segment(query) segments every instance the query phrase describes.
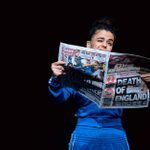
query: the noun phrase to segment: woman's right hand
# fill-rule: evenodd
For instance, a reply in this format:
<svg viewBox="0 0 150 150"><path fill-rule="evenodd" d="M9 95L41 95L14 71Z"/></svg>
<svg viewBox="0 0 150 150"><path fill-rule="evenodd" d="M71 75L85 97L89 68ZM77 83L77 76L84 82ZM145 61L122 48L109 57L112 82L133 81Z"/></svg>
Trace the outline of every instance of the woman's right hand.
<svg viewBox="0 0 150 150"><path fill-rule="evenodd" d="M51 70L52 70L54 75L56 76L60 76L60 75L64 74L64 67L63 67L65 63L64 61L58 61L51 64Z"/></svg>

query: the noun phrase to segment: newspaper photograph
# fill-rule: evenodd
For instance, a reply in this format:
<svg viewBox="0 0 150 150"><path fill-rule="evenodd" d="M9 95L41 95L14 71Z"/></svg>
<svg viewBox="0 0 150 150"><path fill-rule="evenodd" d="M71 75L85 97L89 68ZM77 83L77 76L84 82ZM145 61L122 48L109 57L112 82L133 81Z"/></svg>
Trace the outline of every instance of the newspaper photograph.
<svg viewBox="0 0 150 150"><path fill-rule="evenodd" d="M150 63L150 59L142 56L126 53L108 52L80 46L70 44L62 43L61 41L59 48L58 60L64 61L66 62L65 66L65 70L66 74L62 78L62 86L65 87L69 86L74 88L84 96L96 103L99 107L112 108L139 108L148 107L150 98L149 96L150 92L148 87L146 83L142 80L140 74L146 73L150 73L149 65Z"/></svg>

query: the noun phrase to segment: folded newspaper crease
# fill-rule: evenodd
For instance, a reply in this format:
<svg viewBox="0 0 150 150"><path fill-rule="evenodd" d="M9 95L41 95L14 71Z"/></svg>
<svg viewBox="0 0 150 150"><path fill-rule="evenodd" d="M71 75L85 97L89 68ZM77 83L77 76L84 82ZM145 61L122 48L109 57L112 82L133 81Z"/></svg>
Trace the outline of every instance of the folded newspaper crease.
<svg viewBox="0 0 150 150"><path fill-rule="evenodd" d="M62 86L67 87L65 86L70 86L74 88L80 92L83 96L87 97L94 102L100 107L109 108L141 108L148 107L150 98L150 92L148 87L144 81L141 78L140 73L150 73L149 65L150 63L150 59L142 56L127 53L107 52L103 51L89 48L64 43L60 42L58 60L65 61L66 63L65 68L66 74L62 78Z"/></svg>

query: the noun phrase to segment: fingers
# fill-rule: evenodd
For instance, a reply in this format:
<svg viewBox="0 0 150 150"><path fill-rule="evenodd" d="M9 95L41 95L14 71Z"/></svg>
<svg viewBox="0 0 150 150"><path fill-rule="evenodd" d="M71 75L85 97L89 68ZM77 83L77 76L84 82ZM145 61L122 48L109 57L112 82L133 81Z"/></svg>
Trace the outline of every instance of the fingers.
<svg viewBox="0 0 150 150"><path fill-rule="evenodd" d="M145 73L147 74L141 74L142 79L147 82L150 82L150 73Z"/></svg>
<svg viewBox="0 0 150 150"><path fill-rule="evenodd" d="M144 73L146 74L141 74L141 77L150 77L150 73Z"/></svg>
<svg viewBox="0 0 150 150"><path fill-rule="evenodd" d="M56 61L58 62L55 62L51 64L51 68L53 72L54 75L59 76L63 74L64 72L64 67L63 67L65 63L66 62L60 61Z"/></svg>

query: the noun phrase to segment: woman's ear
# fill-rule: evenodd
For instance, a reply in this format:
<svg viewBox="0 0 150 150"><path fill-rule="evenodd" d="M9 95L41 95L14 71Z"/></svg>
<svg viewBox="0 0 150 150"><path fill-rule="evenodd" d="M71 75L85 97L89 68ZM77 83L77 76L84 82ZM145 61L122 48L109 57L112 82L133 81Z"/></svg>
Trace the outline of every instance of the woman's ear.
<svg viewBox="0 0 150 150"><path fill-rule="evenodd" d="M91 44L90 41L87 41L86 43L86 47L89 48L91 48Z"/></svg>

